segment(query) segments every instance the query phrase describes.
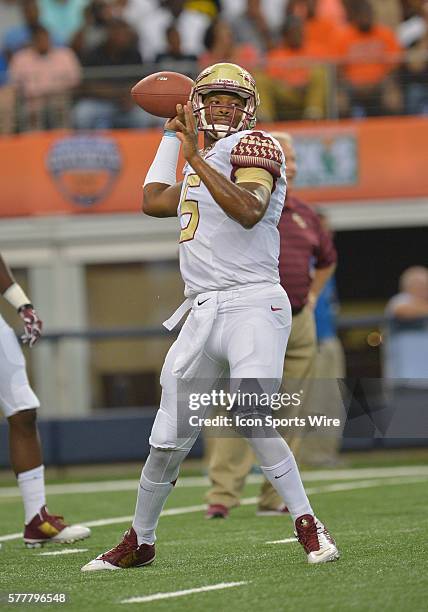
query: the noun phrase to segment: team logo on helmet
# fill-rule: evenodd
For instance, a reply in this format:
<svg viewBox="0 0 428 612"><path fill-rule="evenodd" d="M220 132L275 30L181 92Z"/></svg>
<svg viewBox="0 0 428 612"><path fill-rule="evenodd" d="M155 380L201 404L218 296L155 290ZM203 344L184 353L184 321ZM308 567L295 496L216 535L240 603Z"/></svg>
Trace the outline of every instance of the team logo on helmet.
<svg viewBox="0 0 428 612"><path fill-rule="evenodd" d="M48 170L64 197L75 204L88 207L99 202L109 194L120 171L122 164L121 153L116 143L113 139L106 137L85 135L68 137L56 141L51 147L48 153L46 162Z"/></svg>
<svg viewBox="0 0 428 612"><path fill-rule="evenodd" d="M238 65L229 63L218 63L204 69L196 79L190 98L195 116L196 116L198 129L209 132L213 137L217 139L239 131L254 128L256 121L256 113L259 102L259 96L254 79L250 73ZM212 115L212 106L204 103L204 99L207 94L218 91L234 94L242 98L243 102L243 107L236 107L230 117L229 125L218 125L214 123ZM237 125L235 119L239 114L241 118Z"/></svg>

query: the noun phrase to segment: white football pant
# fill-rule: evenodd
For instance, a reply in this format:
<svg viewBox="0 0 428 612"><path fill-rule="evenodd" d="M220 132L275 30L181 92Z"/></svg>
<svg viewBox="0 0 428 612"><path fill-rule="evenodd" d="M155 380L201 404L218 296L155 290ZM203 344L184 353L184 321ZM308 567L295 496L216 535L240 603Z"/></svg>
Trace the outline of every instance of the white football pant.
<svg viewBox="0 0 428 612"><path fill-rule="evenodd" d="M162 390L160 406L151 432L150 443L154 448L176 450L190 450L201 429L195 428L190 435L183 438L177 437L177 389L177 371L191 373L191 381L186 386L186 396L189 392L208 393L215 387L215 382L220 378L260 380L264 393L276 393L281 385L286 347L291 327L291 308L287 294L279 284L252 285L229 291L214 291L201 294L194 299L192 309L177 339L171 347L166 357L160 379ZM185 363L189 355L192 363ZM200 409L197 416L204 416Z"/></svg>

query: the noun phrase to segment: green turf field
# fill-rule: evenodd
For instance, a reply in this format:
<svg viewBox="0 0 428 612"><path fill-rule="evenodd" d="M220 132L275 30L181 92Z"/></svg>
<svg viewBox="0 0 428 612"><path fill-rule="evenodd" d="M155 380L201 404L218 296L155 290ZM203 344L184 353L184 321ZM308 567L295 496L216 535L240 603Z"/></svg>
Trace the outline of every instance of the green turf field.
<svg viewBox="0 0 428 612"><path fill-rule="evenodd" d="M382 471L382 476L358 474L336 479L332 471L330 480L307 480L314 509L335 536L342 554L340 561L320 566L308 566L303 550L297 542L274 544L266 543L293 537L291 522L288 517L257 517L251 499L226 520L206 521L202 511L185 512L187 507L203 504L204 486L178 486L169 499L166 509L181 508L185 513L168 515L161 518L158 530L157 560L148 568L108 572L80 573L80 567L93 557L116 544L128 522L93 527L91 539L72 544L71 548L89 550L65 555L46 556L39 553L67 550L65 545L27 551L19 539L3 541L0 557L1 593L66 593L68 600L62 607L71 611L147 610L154 611L275 611L389 611L426 610L428 583L426 567L428 472L426 468L403 476ZM80 522L128 516L133 513L135 494L131 489L118 492L77 493L50 495L49 509ZM22 516L20 500L15 496L0 496L0 537L20 531ZM122 604L125 599L199 588L223 583L244 583L233 587L178 596L156 601ZM4 609L27 610L35 604L3 604ZM258 485L247 485L244 496L247 500L257 494ZM61 604L38 604L37 609L57 609Z"/></svg>

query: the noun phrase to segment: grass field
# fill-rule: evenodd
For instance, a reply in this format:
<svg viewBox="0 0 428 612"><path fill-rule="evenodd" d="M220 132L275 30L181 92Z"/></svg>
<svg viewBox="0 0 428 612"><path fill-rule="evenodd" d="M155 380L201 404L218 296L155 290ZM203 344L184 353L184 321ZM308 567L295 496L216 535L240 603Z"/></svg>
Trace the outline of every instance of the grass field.
<svg viewBox="0 0 428 612"><path fill-rule="evenodd" d="M170 498L158 529L157 559L151 567L115 572L80 573L80 567L99 553L116 544L129 523L125 518L133 513L136 492L125 486L123 491L67 492L52 494L49 499L50 509L82 523L104 518L107 524L93 527L91 539L70 545L81 552L57 555L40 555L47 552L64 552L68 547L53 546L34 550L25 549L20 539L5 539L21 529L22 513L20 498L0 488L0 540L4 542L0 555L1 593L67 593L66 609L79 612L136 609L159 611L217 611L227 609L237 611L334 611L426 610L428 583L426 564L428 481L428 467L408 466L404 472L386 468L381 471L336 473L308 476L306 482L314 509L336 538L342 554L340 561L320 566L309 566L302 548L295 542L269 543L294 537L289 517L256 517L253 497L257 494L258 484L249 484L245 491L245 503L226 520L206 521L201 510L191 508L203 504L204 485L196 479L183 479ZM126 599L200 588L224 583L242 583L237 585L158 600L128 604L120 603ZM27 610L35 604L3 604L4 609ZM38 605L43 608L58 608L58 604ZM108 520L117 518L118 522L112 525Z"/></svg>

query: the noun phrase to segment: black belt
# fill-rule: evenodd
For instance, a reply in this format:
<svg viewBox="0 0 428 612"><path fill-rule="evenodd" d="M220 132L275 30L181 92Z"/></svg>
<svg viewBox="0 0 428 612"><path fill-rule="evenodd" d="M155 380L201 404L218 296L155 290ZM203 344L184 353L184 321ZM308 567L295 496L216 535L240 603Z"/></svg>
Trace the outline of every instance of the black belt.
<svg viewBox="0 0 428 612"><path fill-rule="evenodd" d="M292 307L291 309L293 317L294 316L299 314L303 311L304 307L304 304L303 306L297 307Z"/></svg>

